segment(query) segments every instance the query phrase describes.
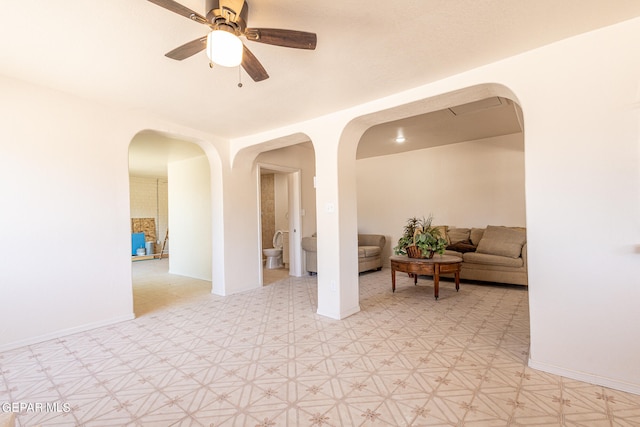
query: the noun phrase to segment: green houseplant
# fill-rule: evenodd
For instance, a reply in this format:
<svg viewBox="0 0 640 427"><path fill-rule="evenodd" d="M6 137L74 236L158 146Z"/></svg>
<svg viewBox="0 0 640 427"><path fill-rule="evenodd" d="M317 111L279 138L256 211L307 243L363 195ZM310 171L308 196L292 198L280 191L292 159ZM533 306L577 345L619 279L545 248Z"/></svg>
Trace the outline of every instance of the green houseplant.
<svg viewBox="0 0 640 427"><path fill-rule="evenodd" d="M420 219L416 217L409 218L403 229L403 233L394 249L395 255L406 255L412 258L431 258L436 253L443 254L447 244L446 240L442 237L438 228L431 226L433 218L431 215L425 219L424 217Z"/></svg>

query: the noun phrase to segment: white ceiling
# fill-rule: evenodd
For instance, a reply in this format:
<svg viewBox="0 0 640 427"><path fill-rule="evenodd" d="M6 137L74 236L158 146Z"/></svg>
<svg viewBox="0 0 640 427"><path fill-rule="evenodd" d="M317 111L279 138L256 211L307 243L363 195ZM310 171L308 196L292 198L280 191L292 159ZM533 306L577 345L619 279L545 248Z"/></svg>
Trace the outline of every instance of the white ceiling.
<svg viewBox="0 0 640 427"><path fill-rule="evenodd" d="M608 2L600 0L455 0L354 0L335 2L288 0L250 0L248 26L294 29L318 33L318 45L315 51L289 49L245 41L272 77L256 84L242 71L243 88L237 88L239 69L210 68L204 51L181 62L165 58L165 53L186 42L206 34L206 27L144 0L112 0L97 2L82 0L46 1L45 0L3 1L0 17L0 74L34 82L129 111L142 111L170 121L228 138L243 136L308 119L427 83L577 34L632 18L640 15L640 0L620 0ZM201 14L206 14L204 0L181 0L182 4Z"/></svg>
<svg viewBox="0 0 640 427"><path fill-rule="evenodd" d="M150 131L142 131L137 134L129 147L129 172L131 176L150 177L156 178L163 177L167 178L167 169L168 163L205 155L204 151L197 145L183 140L171 138L161 133Z"/></svg>
<svg viewBox="0 0 640 427"><path fill-rule="evenodd" d="M512 101L504 98L493 97L443 110L433 112L374 126L365 131L359 142L356 155L357 159L386 155L455 143L505 135L522 132L521 111L520 107ZM406 140L399 144L395 139L401 135Z"/></svg>

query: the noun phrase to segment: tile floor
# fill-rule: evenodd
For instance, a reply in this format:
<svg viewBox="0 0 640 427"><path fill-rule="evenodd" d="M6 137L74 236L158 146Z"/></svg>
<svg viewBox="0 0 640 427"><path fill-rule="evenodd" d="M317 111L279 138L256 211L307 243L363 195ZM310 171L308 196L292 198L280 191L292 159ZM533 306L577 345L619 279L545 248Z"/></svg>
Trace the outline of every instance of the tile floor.
<svg viewBox="0 0 640 427"><path fill-rule="evenodd" d="M228 297L212 296L210 283L167 274L160 263L139 268L133 264L137 319L0 354L0 403L48 403L49 411L23 410L17 414L17 425L26 426L339 426L640 426L640 397L532 370L526 366L529 345L528 298L526 288L464 284L457 294L451 282L441 284L440 300L434 301L431 281L421 279L416 287L408 277L399 274L396 294L390 292L390 270L360 275L361 312L339 322L316 315L316 277L286 278L259 289ZM142 268L153 270L142 275Z"/></svg>
<svg viewBox="0 0 640 427"><path fill-rule="evenodd" d="M285 279L289 279L289 270L285 268L272 269L268 269L264 268L263 271L263 285L268 285L279 281Z"/></svg>
<svg viewBox="0 0 640 427"><path fill-rule="evenodd" d="M211 282L178 275L168 274L169 260L165 258L161 260L153 260L139 261L132 263L132 275L134 298L134 311L136 319L154 311L160 310L207 295L211 294Z"/></svg>

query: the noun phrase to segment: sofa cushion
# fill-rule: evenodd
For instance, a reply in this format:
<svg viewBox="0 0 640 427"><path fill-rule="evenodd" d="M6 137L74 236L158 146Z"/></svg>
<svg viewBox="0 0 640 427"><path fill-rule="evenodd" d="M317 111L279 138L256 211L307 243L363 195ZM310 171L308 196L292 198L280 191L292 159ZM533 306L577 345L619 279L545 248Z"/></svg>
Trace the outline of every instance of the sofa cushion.
<svg viewBox="0 0 640 427"><path fill-rule="evenodd" d="M380 256L381 252L381 248L378 246L359 246L358 249L358 257L360 258L367 257Z"/></svg>
<svg viewBox="0 0 640 427"><path fill-rule="evenodd" d="M463 258L463 253L452 250L447 249L444 251L444 255L446 255L455 256L459 258Z"/></svg>
<svg viewBox="0 0 640 427"><path fill-rule="evenodd" d="M522 247L526 240L526 234L523 230L514 229L502 226L488 226L478 244L476 252L482 254L486 254L517 258L521 256Z"/></svg>
<svg viewBox="0 0 640 427"><path fill-rule="evenodd" d="M458 242L470 240L470 228L454 228L452 227L448 229L449 244L454 244Z"/></svg>
<svg viewBox="0 0 640 427"><path fill-rule="evenodd" d="M476 250L476 246L472 245L470 241L471 240L466 240L462 241L459 241L450 245L448 245L445 249L455 251L460 253L475 252Z"/></svg>
<svg viewBox="0 0 640 427"><path fill-rule="evenodd" d="M485 229L479 228L471 228L470 233L470 239L472 244L476 246L477 246L482 238L485 231Z"/></svg>
<svg viewBox="0 0 640 427"><path fill-rule="evenodd" d="M517 268L522 267L524 263L522 258L517 258L494 255L475 252L463 253L463 260L465 263L480 264L509 267Z"/></svg>

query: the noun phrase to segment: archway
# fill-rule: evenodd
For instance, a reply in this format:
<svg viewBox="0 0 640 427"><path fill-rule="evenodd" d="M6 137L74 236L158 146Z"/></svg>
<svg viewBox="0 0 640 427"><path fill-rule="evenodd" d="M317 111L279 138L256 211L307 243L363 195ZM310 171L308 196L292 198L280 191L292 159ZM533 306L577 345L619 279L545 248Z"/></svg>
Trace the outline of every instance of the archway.
<svg viewBox="0 0 640 427"><path fill-rule="evenodd" d="M491 97L473 102L376 125L366 130L358 144L356 155L358 208L358 230L390 236L384 255L388 258L407 218L433 216L434 225L483 228L490 224L521 227L526 225L524 169L524 140L520 107L510 99L499 97Z"/></svg>
<svg viewBox="0 0 640 427"><path fill-rule="evenodd" d="M144 281L139 274L146 272L157 275L165 273L187 277L206 282L206 293L211 292L212 267L212 206L211 175L208 157L202 147L195 141L146 129L135 135L129 145L129 173L132 232L142 232L146 249L153 248L152 252L136 256L133 236L132 239L132 270L132 275L135 267L134 283ZM152 295L153 291L144 287L146 304L152 304L158 295ZM142 311L148 311L148 307L142 309L134 291L134 307L137 315ZM147 261L159 264L152 267L138 265L136 261ZM175 287L171 289L172 299L179 297L182 291ZM141 223L146 226L143 230L134 228ZM155 292L164 292L160 287ZM171 238L167 239L169 229Z"/></svg>
<svg viewBox="0 0 640 427"><path fill-rule="evenodd" d="M323 193L323 201L329 200L326 208L328 215L318 219L320 227L327 221L328 230L318 230L322 232L332 231L336 235L319 245L318 262L330 268L325 275L319 277L318 295L319 305L319 313L335 318L343 318L358 311L357 234L358 224L356 194L356 155L358 143L365 131L375 125L466 104L492 97L500 97L517 101L515 94L506 87L498 84L482 84L410 102L359 116L350 120L341 132L337 146L337 153L335 178L325 174L323 178L335 180L328 187L335 188L335 193L331 192ZM331 159L323 160L324 164L318 166L332 168ZM332 197L339 208L336 213L329 209L332 205ZM322 132L326 142L331 143L329 132ZM331 247L336 245L340 248L338 253ZM317 137L314 133L314 144Z"/></svg>
<svg viewBox="0 0 640 427"><path fill-rule="evenodd" d="M288 236L290 264L289 275L300 276L304 274L304 263L301 246L301 240L304 235L310 235L316 231L314 178L315 172L315 157L313 147L307 135L299 133L268 141L241 150L234 156L233 169L245 169L254 176L256 214L255 233L256 248L255 267L259 273L259 282L263 285L263 239L271 244L271 237L263 237L262 232L262 213L260 195L260 170L268 170L285 176L288 183L288 208L285 222L289 232Z"/></svg>

